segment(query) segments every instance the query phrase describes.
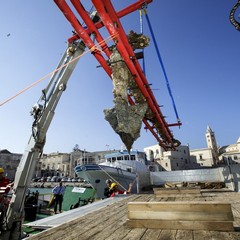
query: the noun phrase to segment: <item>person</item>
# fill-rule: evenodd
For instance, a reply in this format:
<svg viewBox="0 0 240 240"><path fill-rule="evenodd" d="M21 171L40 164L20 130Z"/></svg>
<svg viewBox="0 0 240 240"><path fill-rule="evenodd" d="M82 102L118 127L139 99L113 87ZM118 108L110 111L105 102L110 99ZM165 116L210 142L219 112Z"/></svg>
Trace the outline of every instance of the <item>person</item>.
<svg viewBox="0 0 240 240"><path fill-rule="evenodd" d="M111 189L112 180L111 179L107 179L106 182L107 186L104 190L104 197L105 195L108 199L110 197L113 192Z"/></svg>
<svg viewBox="0 0 240 240"><path fill-rule="evenodd" d="M59 185L55 186L52 190L52 192L54 195L54 201L55 199L54 206L54 211L56 215L57 212L57 208L59 204L59 211L61 214L62 208L63 196L65 191L65 187L63 186L61 181L60 180Z"/></svg>
<svg viewBox="0 0 240 240"><path fill-rule="evenodd" d="M112 195L111 193L110 197L118 196L116 195L123 194L127 194L131 193L132 188L133 184L131 183L130 182L129 187L127 191L123 191L119 189L117 184L116 183L112 183L110 188L112 191Z"/></svg>
<svg viewBox="0 0 240 240"><path fill-rule="evenodd" d="M8 206L10 202L10 198L7 197L7 195L11 189L13 185L13 183L10 183L10 180L4 176L4 168L0 168L0 222L1 224L3 220L7 210L7 206Z"/></svg>
<svg viewBox="0 0 240 240"><path fill-rule="evenodd" d="M8 193L11 189L12 188L14 183L10 183L10 180L4 176L4 168L0 168L0 188L5 188L1 190L3 192L4 190L5 194L9 194Z"/></svg>

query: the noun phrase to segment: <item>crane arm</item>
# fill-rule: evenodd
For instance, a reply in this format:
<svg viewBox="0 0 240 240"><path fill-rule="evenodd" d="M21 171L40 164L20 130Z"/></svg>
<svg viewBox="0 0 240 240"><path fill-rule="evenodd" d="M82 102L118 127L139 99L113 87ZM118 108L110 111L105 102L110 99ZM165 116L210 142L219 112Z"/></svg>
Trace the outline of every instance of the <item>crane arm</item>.
<svg viewBox="0 0 240 240"><path fill-rule="evenodd" d="M42 95L37 103L32 108L31 114L33 115L34 119L32 127L32 133L26 148L16 172L12 196L6 215L2 228L2 238L8 240L21 239L21 227L24 216L24 203L26 194L35 170L37 160L41 155L45 144L46 134L54 116L55 110L63 92L66 89L67 83L78 61L79 57L84 51L86 45L81 41L69 44L55 72L52 76L46 88L42 91Z"/></svg>

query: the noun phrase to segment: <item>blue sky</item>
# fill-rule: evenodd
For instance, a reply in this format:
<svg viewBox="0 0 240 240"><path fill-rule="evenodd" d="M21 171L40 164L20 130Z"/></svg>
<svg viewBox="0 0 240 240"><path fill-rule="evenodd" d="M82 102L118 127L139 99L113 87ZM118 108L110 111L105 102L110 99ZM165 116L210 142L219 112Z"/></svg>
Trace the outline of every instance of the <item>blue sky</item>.
<svg viewBox="0 0 240 240"><path fill-rule="evenodd" d="M238 107L240 100L239 62L240 54L240 32L236 30L229 21L229 13L236 0L180 0L153 0L147 10L165 67L180 118L183 124L180 128L176 127L172 128L174 136L184 144L189 144L191 149L202 148L206 147L205 134L208 124L215 133L219 146L235 143L240 136L239 126L240 112ZM1 4L2 12L0 16L0 48L1 56L0 79L1 86L0 95L0 103L7 99L55 69L59 62L66 47L66 41L72 34L72 28L53 1L18 1L8 0ZM113 108L112 82L102 68L96 68L99 64L92 55L88 54L81 58L73 74L57 108L54 118L47 135L47 141L44 149L44 153L58 152L70 152L75 144L88 151L106 150L108 144L110 149L119 149L122 145L120 138L112 129L109 124L104 118L103 109ZM12 152L23 153L31 133L32 118L29 113L32 107L38 100L49 79L46 79L35 87L0 107L1 122L0 127L0 149L7 149ZM145 49L146 76L160 105L164 105L162 111L168 123L176 123L176 118L152 40L150 46ZM139 11L120 19L127 33L131 30L140 32ZM140 138L134 143L133 148L139 150L157 143L151 133L142 129ZM135 1L122 1L116 0L112 3L119 10ZM144 34L150 36L146 20L144 18ZM90 8L89 0L82 1L86 8Z"/></svg>

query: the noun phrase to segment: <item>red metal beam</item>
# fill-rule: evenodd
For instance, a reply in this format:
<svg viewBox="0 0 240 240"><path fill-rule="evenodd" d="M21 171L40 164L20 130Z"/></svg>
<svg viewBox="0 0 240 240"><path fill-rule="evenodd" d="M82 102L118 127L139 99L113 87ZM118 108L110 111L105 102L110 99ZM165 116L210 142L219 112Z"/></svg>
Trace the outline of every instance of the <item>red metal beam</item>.
<svg viewBox="0 0 240 240"><path fill-rule="evenodd" d="M142 8L144 6L147 4L151 3L154 0L138 0L138 1L134 3L123 9L117 13L118 18L120 18L129 14L130 13Z"/></svg>
<svg viewBox="0 0 240 240"><path fill-rule="evenodd" d="M79 0L71 0L71 2L81 17L83 21L84 21L88 28L88 32L91 32L92 35L93 33L95 37L98 42L103 42L103 44L101 44L102 49L106 54L108 58L110 57L111 53L106 43L105 43L103 38L96 27L89 15L85 10L83 6Z"/></svg>
<svg viewBox="0 0 240 240"><path fill-rule="evenodd" d="M116 13L110 1L104 0L91 0L101 17L102 22L93 23L93 22L79 0L71 0L73 5L87 26L88 27L84 29L68 5L64 0L54 0L54 1L74 28L77 34L68 40L76 40L81 38L85 45L90 49L94 47L94 43L89 34L94 34L96 39L100 45L102 49L106 54L109 59L111 53L106 43L97 29L105 25L106 28L111 35L115 35L120 34L116 37L117 41L117 47L129 69L139 87L139 88L146 99L150 108L161 127L164 133L165 139L161 140L155 127L150 125L146 119L142 119L145 125L151 132L162 147L166 150L166 149L170 143L173 147L173 136L168 126L179 126L179 124L167 124L156 100L150 88L147 80L138 61L135 58L135 54L120 23L119 18L124 16L142 7L146 3L152 2L152 0L141 0ZM94 49L93 54L109 76L111 77L112 70L108 65L106 59L102 56L100 51ZM129 96L129 102L132 106L135 104L133 100Z"/></svg>
<svg viewBox="0 0 240 240"><path fill-rule="evenodd" d="M68 5L65 1L66 0L54 0L54 1L63 13L64 15L70 23L78 35L89 49L93 48L95 45L89 35L81 25ZM96 50L92 52L93 54L104 69L109 76L111 77L111 69L108 65L106 61L99 51Z"/></svg>
<svg viewBox="0 0 240 240"><path fill-rule="evenodd" d="M148 84L144 76L140 76L140 75L136 68L137 60L132 61L131 58L134 58L135 55L129 43L125 33L118 18L117 19L116 13L110 1L102 0L103 1L96 0L92 0L92 1L100 16L105 26L110 34L115 34L119 33L117 40L118 40L117 45L118 50L123 58L128 67L132 74L135 78L136 83L138 84L139 88L146 99L150 108L161 127L167 139L167 141L173 145L173 138L172 134L169 129L166 122L163 117L159 108L158 105L156 107L156 101L154 97L150 95L146 88Z"/></svg>
<svg viewBox="0 0 240 240"><path fill-rule="evenodd" d="M127 39L126 34L122 26L110 1L103 0L109 15L111 19L118 23L117 31L119 31L121 38L126 49L130 57L130 58L134 56L135 56L135 54ZM158 112L162 118L163 118L162 114L160 110L157 102L151 90L148 86L149 86L149 84L146 78L138 61L136 60L134 63L135 67L143 82L144 83L147 90L158 111Z"/></svg>
<svg viewBox="0 0 240 240"><path fill-rule="evenodd" d="M146 4L150 3L154 0L138 0L136 3L132 4L125 8L121 10L117 13L118 18L121 18L129 14L130 13L135 11L141 8ZM104 26L102 22L101 21L94 24L96 29L102 28ZM70 43L75 40L78 40L79 38L79 36L75 35L68 39L68 40ZM86 30L88 34L92 34L91 29L87 28ZM81 4L80 1L81 0L75 0L77 1L73 1L77 4ZM76 11L77 9L75 5Z"/></svg>

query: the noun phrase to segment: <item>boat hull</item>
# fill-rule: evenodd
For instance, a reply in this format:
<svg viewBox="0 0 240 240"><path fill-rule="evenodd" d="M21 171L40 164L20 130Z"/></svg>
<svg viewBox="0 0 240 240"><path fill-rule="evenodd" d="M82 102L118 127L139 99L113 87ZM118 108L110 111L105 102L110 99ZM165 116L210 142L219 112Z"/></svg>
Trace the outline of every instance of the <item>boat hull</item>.
<svg viewBox="0 0 240 240"><path fill-rule="evenodd" d="M135 172L131 172L118 168L107 166L100 166L96 164L93 164L89 165L76 166L75 171L76 172L78 176L84 179L90 183L96 191L97 197L102 199L107 197L105 196L104 195L104 189L107 187L106 182L107 179L112 179L113 182L116 182L121 190L128 190L130 182L131 183L133 183L132 191L130 192L135 193L140 192L143 187L149 185L150 183L150 173L145 171Z"/></svg>

